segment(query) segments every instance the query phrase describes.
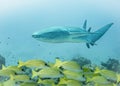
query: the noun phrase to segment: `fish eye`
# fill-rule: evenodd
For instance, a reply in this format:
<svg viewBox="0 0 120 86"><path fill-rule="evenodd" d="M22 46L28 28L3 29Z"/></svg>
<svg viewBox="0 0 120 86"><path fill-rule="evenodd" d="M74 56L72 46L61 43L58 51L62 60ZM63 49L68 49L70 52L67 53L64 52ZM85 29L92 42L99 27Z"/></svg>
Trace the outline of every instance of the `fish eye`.
<svg viewBox="0 0 120 86"><path fill-rule="evenodd" d="M61 66L60 65L59 69L63 70L65 69Z"/></svg>
<svg viewBox="0 0 120 86"><path fill-rule="evenodd" d="M22 71L24 71L26 70L22 68Z"/></svg>
<svg viewBox="0 0 120 86"><path fill-rule="evenodd" d="M26 69L25 65L24 67L23 65L21 68L22 71L25 71Z"/></svg>
<svg viewBox="0 0 120 86"><path fill-rule="evenodd" d="M16 71L15 74L16 75L17 75Z"/></svg>
<svg viewBox="0 0 120 86"><path fill-rule="evenodd" d="M46 66L50 67L46 62L45 65Z"/></svg>
<svg viewBox="0 0 120 86"><path fill-rule="evenodd" d="M60 74L65 75L61 72L60 70Z"/></svg>
<svg viewBox="0 0 120 86"><path fill-rule="evenodd" d="M85 77L84 73L82 76L83 77Z"/></svg>
<svg viewBox="0 0 120 86"><path fill-rule="evenodd" d="M92 72L94 72L94 70L92 69L89 70Z"/></svg>

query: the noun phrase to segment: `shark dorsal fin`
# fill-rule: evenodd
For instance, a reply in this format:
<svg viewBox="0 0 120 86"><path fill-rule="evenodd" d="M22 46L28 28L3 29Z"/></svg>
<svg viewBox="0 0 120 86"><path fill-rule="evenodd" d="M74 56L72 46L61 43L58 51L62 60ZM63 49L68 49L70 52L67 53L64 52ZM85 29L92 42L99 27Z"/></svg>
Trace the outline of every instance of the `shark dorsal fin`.
<svg viewBox="0 0 120 86"><path fill-rule="evenodd" d="M83 25L83 27L86 31L87 25L87 21L86 19Z"/></svg>

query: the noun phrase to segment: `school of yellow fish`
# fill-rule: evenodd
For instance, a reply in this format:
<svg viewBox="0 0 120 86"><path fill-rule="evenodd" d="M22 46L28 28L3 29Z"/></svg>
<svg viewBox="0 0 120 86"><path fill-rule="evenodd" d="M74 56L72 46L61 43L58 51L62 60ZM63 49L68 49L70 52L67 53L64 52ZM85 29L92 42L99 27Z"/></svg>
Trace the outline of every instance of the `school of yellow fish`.
<svg viewBox="0 0 120 86"><path fill-rule="evenodd" d="M49 63L51 62L46 63L45 61L36 59L37 60L31 60L24 62L20 61L19 60L18 65L14 66L10 66L4 67L6 66L2 65L2 69L0 71L0 86L120 86L120 74L113 71L112 71L98 67L84 66L80 66L77 62L73 61L61 61L60 59L56 59L56 62L54 63Z"/></svg>

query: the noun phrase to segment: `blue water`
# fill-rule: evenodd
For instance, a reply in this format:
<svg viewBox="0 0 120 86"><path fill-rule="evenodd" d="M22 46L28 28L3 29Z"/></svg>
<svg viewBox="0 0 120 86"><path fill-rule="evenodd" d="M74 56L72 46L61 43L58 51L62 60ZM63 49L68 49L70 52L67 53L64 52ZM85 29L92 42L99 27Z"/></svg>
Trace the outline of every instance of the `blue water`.
<svg viewBox="0 0 120 86"><path fill-rule="evenodd" d="M89 59L94 63L99 63L108 59L109 58L115 58L120 59L120 13L119 8L120 10L119 0L0 0L0 54L6 58L6 63L7 65L12 64L16 64L18 60L22 60L25 61L29 59L33 59L38 58L48 61L54 61L55 57L59 57L64 60L69 60L75 57L81 56ZM32 33L41 29L52 26L71 26L82 27L83 23L86 18L88 21L88 28L92 26L92 31L95 31L107 24L113 22L114 24L109 30L101 39L96 42L97 45L88 49L84 43L64 43L58 44L46 43L38 41L32 38Z"/></svg>

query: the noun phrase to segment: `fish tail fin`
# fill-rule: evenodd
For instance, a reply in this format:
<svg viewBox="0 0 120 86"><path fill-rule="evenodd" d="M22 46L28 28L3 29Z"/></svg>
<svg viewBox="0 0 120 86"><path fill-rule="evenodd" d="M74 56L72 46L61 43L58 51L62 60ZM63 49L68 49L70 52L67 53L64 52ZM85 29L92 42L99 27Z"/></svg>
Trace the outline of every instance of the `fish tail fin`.
<svg viewBox="0 0 120 86"><path fill-rule="evenodd" d="M61 60L60 59L56 59L56 63L60 64L61 62Z"/></svg>
<svg viewBox="0 0 120 86"><path fill-rule="evenodd" d="M42 83L42 80L39 78L37 83Z"/></svg>
<svg viewBox="0 0 120 86"><path fill-rule="evenodd" d="M89 49L91 44L92 46L96 44L94 43L103 36L109 29L113 24L114 23L109 23L111 24L108 24L104 26L98 30L90 34L88 38L91 39L87 41L90 41L86 44ZM89 44L90 44L90 45L89 46Z"/></svg>
<svg viewBox="0 0 120 86"><path fill-rule="evenodd" d="M14 80L14 76L12 75L10 75L10 80Z"/></svg>
<svg viewBox="0 0 120 86"><path fill-rule="evenodd" d="M24 61L23 63L20 59L18 62L18 67L20 67L24 65Z"/></svg>
<svg viewBox="0 0 120 86"><path fill-rule="evenodd" d="M32 78L33 78L39 74L35 71L33 70L32 70Z"/></svg>
<svg viewBox="0 0 120 86"><path fill-rule="evenodd" d="M91 80L91 78L89 77L87 77L87 81L85 82L90 82Z"/></svg>
<svg viewBox="0 0 120 86"><path fill-rule="evenodd" d="M61 84L66 83L66 81L67 81L65 77L61 78L60 79Z"/></svg>
<svg viewBox="0 0 120 86"><path fill-rule="evenodd" d="M61 65L62 61L58 58L57 57L55 63L54 67L59 67Z"/></svg>
<svg viewBox="0 0 120 86"><path fill-rule="evenodd" d="M7 68L5 66L3 63L2 65L2 70Z"/></svg>
<svg viewBox="0 0 120 86"><path fill-rule="evenodd" d="M101 68L97 67L95 69L95 73L94 71L95 74L100 73L100 69Z"/></svg>

